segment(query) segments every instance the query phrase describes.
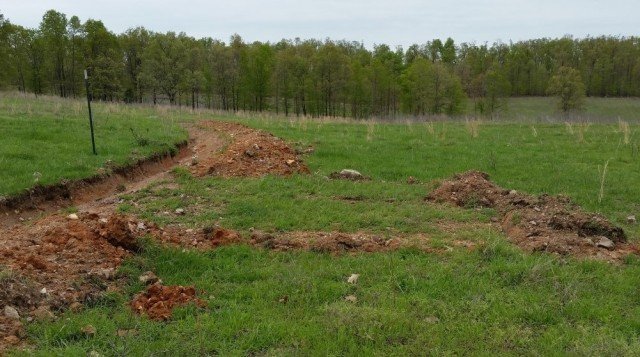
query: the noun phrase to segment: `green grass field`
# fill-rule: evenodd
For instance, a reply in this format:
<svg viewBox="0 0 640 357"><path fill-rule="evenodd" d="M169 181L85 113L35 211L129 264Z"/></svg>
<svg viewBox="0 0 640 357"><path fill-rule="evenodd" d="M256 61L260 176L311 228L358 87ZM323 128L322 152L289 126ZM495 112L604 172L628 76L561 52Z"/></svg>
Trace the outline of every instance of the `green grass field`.
<svg viewBox="0 0 640 357"><path fill-rule="evenodd" d="M566 125L520 121L479 124L475 136L470 125L463 122L380 124L217 116L267 130L300 147L313 146L316 151L304 157L314 174L306 176L224 179L216 177L197 179L180 169L174 171L173 186L158 185L125 197L119 209L162 224L177 223L190 227L201 227L215 223L247 233L250 228L279 231L312 230L367 231L385 234L425 232L434 237L433 246L446 248L454 237L477 242L477 250L457 248L434 254L408 249L387 253L365 253L340 256L311 252L273 252L241 245L223 247L206 253L163 248L149 242L144 252L128 260L118 273L130 280L121 293L111 293L79 313L68 312L54 322L32 324L28 330L35 349L15 355L85 355L93 350L103 355L458 355L464 354L551 355L637 355L640 347L640 259L631 256L620 265L521 252L495 230L473 227L473 222L487 222L494 213L490 210L469 210L430 204L422 200L437 181L468 169L486 170L499 185L532 193L566 194L589 210L600 212L624 227L633 242L639 240L640 230L624 220L630 214L640 215L640 165L638 121L625 115L631 127L626 137L619 124ZM131 296L142 289L136 278L144 271L153 270L168 284L194 285L208 304L205 309L186 307L178 309L170 322L156 322L133 315L127 305ZM373 179L365 182L331 181L324 177L332 171L352 167ZM179 122L207 118L206 114L172 113L156 114ZM153 118L149 108L122 108L134 118ZM160 214L180 206L188 212L183 216ZM351 273L361 274L359 283L353 286L345 281ZM88 323L98 331L91 338L80 331ZM545 106L536 97L518 105ZM461 229L453 232L441 229L443 222ZM419 185L406 185L408 176L418 178ZM357 303L344 301L346 295L356 295ZM627 99L624 107L636 106L636 99ZM610 113L615 105L598 103ZM343 200L343 196L358 197L357 201Z"/></svg>
<svg viewBox="0 0 640 357"><path fill-rule="evenodd" d="M7 196L19 193L37 184L46 185L66 180L78 179L96 175L99 168L123 165L159 152L170 152L178 142L186 140L186 131L176 123L172 115L157 112L151 108L129 107L120 104L93 102L96 143L98 155L94 156L92 151L86 102L81 100L65 100L54 97L42 97L35 100L33 96L0 92L0 131L2 138L0 145L0 196Z"/></svg>

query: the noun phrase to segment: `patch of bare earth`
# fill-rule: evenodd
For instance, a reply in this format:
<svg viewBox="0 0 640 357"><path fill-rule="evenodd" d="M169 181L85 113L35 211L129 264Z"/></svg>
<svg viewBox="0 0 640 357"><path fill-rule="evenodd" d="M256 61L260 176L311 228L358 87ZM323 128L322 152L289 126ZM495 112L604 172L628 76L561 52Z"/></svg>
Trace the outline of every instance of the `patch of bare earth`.
<svg viewBox="0 0 640 357"><path fill-rule="evenodd" d="M426 234L397 234L388 236L366 232L345 233L341 232L319 232L301 231L287 232L275 234L258 231L252 231L249 243L252 245L276 251L303 250L336 254L366 252L387 252L405 248L415 248L423 251L436 253L450 250L454 247L435 248L432 242L432 238ZM451 245L472 249L476 247L476 242L464 240L452 240Z"/></svg>
<svg viewBox="0 0 640 357"><path fill-rule="evenodd" d="M269 133L254 129L239 124L220 122L208 121L201 124L204 128L228 135L231 139L227 148L217 155L197 156L191 169L192 173L197 176L214 175L225 177L258 177L268 175L282 175L287 176L296 173L306 174L310 171L293 148L285 142Z"/></svg>
<svg viewBox="0 0 640 357"><path fill-rule="evenodd" d="M638 247L627 243L627 239L624 231L599 214L586 212L567 197L546 195L534 196L502 188L490 181L486 173L470 171L455 176L451 179L444 182L427 196L427 200L437 202L445 202L462 207L486 207L495 209L499 215L498 223L507 236L509 240L529 252L540 251L614 261L618 261L628 255L638 253Z"/></svg>
<svg viewBox="0 0 640 357"><path fill-rule="evenodd" d="M151 319L163 321L170 319L174 308L192 303L199 307L205 307L206 303L197 297L196 291L194 287L175 286L166 286L159 283L155 283L147 288L145 291L135 296L130 305L133 311L139 314L148 316Z"/></svg>

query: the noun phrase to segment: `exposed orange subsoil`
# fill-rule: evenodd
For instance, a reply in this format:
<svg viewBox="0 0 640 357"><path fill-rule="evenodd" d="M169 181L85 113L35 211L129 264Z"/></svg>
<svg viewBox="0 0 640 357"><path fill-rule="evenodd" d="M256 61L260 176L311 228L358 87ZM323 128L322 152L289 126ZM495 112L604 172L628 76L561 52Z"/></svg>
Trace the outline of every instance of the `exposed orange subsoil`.
<svg viewBox="0 0 640 357"><path fill-rule="evenodd" d="M228 177L236 177L240 176L251 177L256 177L268 175L290 175L296 173L309 174L309 170L293 148L281 139L263 131L253 129L240 124L208 121L201 123L205 128L220 132L230 137L230 142L225 150L218 155L203 156L199 155L195 159L191 170L196 176L213 175Z"/></svg>
<svg viewBox="0 0 640 357"><path fill-rule="evenodd" d="M565 255L594 258L613 261L617 261L631 254L638 254L638 247L628 243L624 231L599 214L586 212L567 197L546 195L534 196L502 188L490 181L486 173L470 171L455 176L451 179L444 182L426 197L429 201L446 202L462 207L486 207L496 209L500 217L499 222L501 228L506 234L509 240L527 251L543 251ZM611 246L606 247L599 242L611 241Z"/></svg>
<svg viewBox="0 0 640 357"><path fill-rule="evenodd" d="M207 304L196 296L196 291L194 287L174 286L165 286L160 283L155 283L147 288L145 291L135 296L130 304L133 311L139 314L145 315L152 319L162 321L170 319L174 308L192 303L199 307L205 307Z"/></svg>

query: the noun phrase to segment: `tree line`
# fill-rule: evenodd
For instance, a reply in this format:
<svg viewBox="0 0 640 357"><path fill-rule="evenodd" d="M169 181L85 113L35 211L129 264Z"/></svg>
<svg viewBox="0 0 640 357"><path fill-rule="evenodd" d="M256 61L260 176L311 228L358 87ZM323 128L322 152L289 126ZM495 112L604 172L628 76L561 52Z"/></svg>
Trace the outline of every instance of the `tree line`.
<svg viewBox="0 0 640 357"><path fill-rule="evenodd" d="M109 31L101 21L89 19L83 22L77 17L50 10L45 13L38 28L27 28L12 23L0 13L0 87L41 94L54 94L64 97L84 96L83 71L89 69L93 98L108 101L166 103L225 110L273 111L287 115L366 117L395 117L399 115L461 114L470 106L475 114L490 115L503 109L508 96L547 96L550 87L557 86L553 77L570 69L580 83L579 89L589 96L640 96L640 37L617 37L538 39L512 43L476 44L464 43L457 45L450 37L444 41L437 39L403 49L379 44L368 50L362 43L326 40L285 40L275 43L256 42L247 43L236 34L227 42L209 38L194 38L182 33L157 33L138 26L119 34ZM464 105L470 99L474 106Z"/></svg>

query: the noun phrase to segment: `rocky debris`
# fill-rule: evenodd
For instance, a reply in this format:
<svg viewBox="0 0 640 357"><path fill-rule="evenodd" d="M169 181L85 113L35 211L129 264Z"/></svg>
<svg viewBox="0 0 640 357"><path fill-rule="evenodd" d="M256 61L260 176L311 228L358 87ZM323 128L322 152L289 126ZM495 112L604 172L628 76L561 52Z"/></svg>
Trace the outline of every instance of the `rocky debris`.
<svg viewBox="0 0 640 357"><path fill-rule="evenodd" d="M194 287L174 286L165 286L159 283L150 286L143 292L135 296L130 305L133 311L141 315L145 315L154 320L165 321L171 318L172 312L175 307L193 303L197 306L202 308L206 306L205 302L197 297L196 291Z"/></svg>
<svg viewBox="0 0 640 357"><path fill-rule="evenodd" d="M615 244L613 241L606 237L600 237L600 238L596 244L597 247L605 248L606 249L613 250L615 246Z"/></svg>
<svg viewBox="0 0 640 357"><path fill-rule="evenodd" d="M34 221L28 225L16 225L10 228L0 230L0 261L12 273L0 277L0 309L7 305L15 308L25 319L50 319L54 317L52 312L76 306L95 299L110 286L118 286L116 269L124 258L139 249L137 238L148 233L138 230L138 221L126 216L115 214L108 217L101 217L95 214L82 213L77 215L79 219L69 219L66 214L54 214ZM13 322L0 313L0 341L9 336L21 336L22 327L13 327Z"/></svg>
<svg viewBox="0 0 640 357"><path fill-rule="evenodd" d="M545 251L565 255L585 256L608 260L618 260L629 254L637 253L638 249L626 243L626 236L624 231L599 214L585 212L567 197L561 195L555 196L543 195L533 196L502 188L490 181L488 174L476 171L469 171L455 176L450 180L446 180L425 198L430 202L444 202L467 208L485 207L495 209L498 213L497 221L510 240L527 251Z"/></svg>
<svg viewBox="0 0 640 357"><path fill-rule="evenodd" d="M51 312L50 307L45 305L41 305L31 313L36 320L41 321L49 321L55 318L55 315Z"/></svg>
<svg viewBox="0 0 640 357"><path fill-rule="evenodd" d="M148 271L139 276L138 280L145 285L149 285L154 284L159 282L162 283L162 281L158 278L156 274L150 271Z"/></svg>
<svg viewBox="0 0 640 357"><path fill-rule="evenodd" d="M7 305L4 308L4 316L10 319L17 320L21 319L20 318L20 316L18 312L14 307Z"/></svg>
<svg viewBox="0 0 640 357"><path fill-rule="evenodd" d="M137 224L127 217L123 215L116 214L111 217L106 224L102 224L98 230L99 235L115 247L120 247L128 251L134 252L138 252L141 248L138 243L137 239L139 234L137 230Z"/></svg>
<svg viewBox="0 0 640 357"><path fill-rule="evenodd" d="M627 217L627 223L632 224L636 224L637 220L636 221L636 217L635 215L631 215Z"/></svg>
<svg viewBox="0 0 640 357"><path fill-rule="evenodd" d="M350 284L357 284L358 280L360 276L360 274L352 274L348 277L347 282Z"/></svg>
<svg viewBox="0 0 640 357"><path fill-rule="evenodd" d="M238 124L209 121L201 124L216 131L222 131L232 138L230 143L224 152L208 157L200 157L197 163L191 166L192 173L197 176L212 175L227 177L259 177L267 175L281 175L286 176L297 173L308 174L309 170L295 151L284 141L268 133Z"/></svg>
<svg viewBox="0 0 640 357"><path fill-rule="evenodd" d="M67 217L68 219L73 220L78 220L79 218L77 214L73 213L71 215L70 213Z"/></svg>
<svg viewBox="0 0 640 357"><path fill-rule="evenodd" d="M185 214L185 210L182 208L178 208L174 211L175 213L175 214L179 215L183 215Z"/></svg>
<svg viewBox="0 0 640 357"><path fill-rule="evenodd" d="M351 169L342 169L342 170L338 172L334 172L329 175L329 178L334 179L342 179L355 181L370 180L370 178L363 175L359 172L355 170Z"/></svg>

